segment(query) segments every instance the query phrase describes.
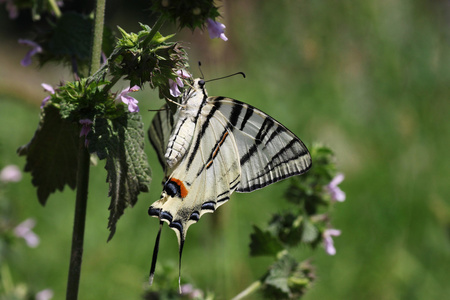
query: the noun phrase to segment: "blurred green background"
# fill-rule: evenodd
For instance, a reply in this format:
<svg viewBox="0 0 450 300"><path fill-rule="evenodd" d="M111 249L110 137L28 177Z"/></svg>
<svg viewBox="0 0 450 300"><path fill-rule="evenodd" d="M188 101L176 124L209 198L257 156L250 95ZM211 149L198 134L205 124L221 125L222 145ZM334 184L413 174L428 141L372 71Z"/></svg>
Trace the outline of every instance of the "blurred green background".
<svg viewBox="0 0 450 300"><path fill-rule="evenodd" d="M341 186L348 196L346 202L336 205L332 215L332 225L343 233L335 239L337 254L329 257L321 247L314 252L307 248L298 249L298 257L311 258L316 267L317 281L304 299L450 299L450 171L449 147L450 143L450 3L444 0L286 1L254 1L223 1L221 5L228 42L209 39L208 33L184 31L177 36L188 48L193 73L199 76L196 64L201 59L206 79L244 70L247 79L233 78L208 84L209 94L232 97L256 106L279 120L294 132L308 145L319 142L329 146L336 152L338 169L347 176ZM115 237L107 244L108 197L104 161L91 169L85 248L82 271L80 299L139 299L147 279L158 221L147 216L147 207L160 196L162 171L148 142L147 151L153 171L153 180L150 193L142 194L136 206L127 210L119 222ZM214 292L217 299L230 299L264 273L271 260L266 258L249 258L249 236L252 224L265 224L272 214L286 206L282 197L287 181L250 194L234 194L231 200L214 214L205 215L200 222L190 228L183 254L182 277L204 290ZM40 246L32 250L21 241L12 245L7 262L15 283L24 282L37 291L48 287L55 291L55 300L64 298L70 250L75 193L68 188L51 196L45 207L40 206L29 173L21 181L6 187L4 194L9 199L8 216L18 222L31 217L37 220L35 231L41 238ZM40 103L46 94L39 85L43 82L55 85L61 80L72 80L71 74L61 66L21 67L20 61L28 50L16 43L17 39L30 37L24 14L17 21L8 21L6 11L0 13L0 168L12 163L24 167L25 159L16 156L16 149L30 140L38 123ZM123 11L116 2L107 2L108 23L130 30L138 30L137 22L152 23L143 0ZM163 232L155 281L156 285L164 265L177 267L178 249L175 234L165 225ZM154 113L146 110L159 108L163 102L148 88L136 94L147 127ZM168 26L162 32L168 34L177 28ZM260 299L259 294L248 299ZM126 87L125 81L117 90Z"/></svg>

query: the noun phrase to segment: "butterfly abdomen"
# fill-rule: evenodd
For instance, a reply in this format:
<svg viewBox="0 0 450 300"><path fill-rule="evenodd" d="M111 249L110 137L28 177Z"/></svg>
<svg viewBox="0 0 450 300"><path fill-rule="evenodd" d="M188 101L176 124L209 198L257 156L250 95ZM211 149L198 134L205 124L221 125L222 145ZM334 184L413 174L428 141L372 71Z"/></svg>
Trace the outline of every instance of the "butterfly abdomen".
<svg viewBox="0 0 450 300"><path fill-rule="evenodd" d="M192 139L193 133L195 126L195 124L189 117L185 116L179 119L173 131L168 143L167 148L165 155L166 161L171 168L177 164L185 154L190 145Z"/></svg>

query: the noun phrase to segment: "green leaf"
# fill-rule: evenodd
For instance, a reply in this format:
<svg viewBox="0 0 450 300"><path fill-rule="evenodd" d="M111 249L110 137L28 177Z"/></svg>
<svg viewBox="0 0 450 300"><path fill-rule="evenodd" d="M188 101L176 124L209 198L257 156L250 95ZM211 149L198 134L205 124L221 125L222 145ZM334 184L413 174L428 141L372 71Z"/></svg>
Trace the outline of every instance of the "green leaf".
<svg viewBox="0 0 450 300"><path fill-rule="evenodd" d="M48 50L54 55L58 55L70 57L73 56L81 60L87 61L90 57L90 37L92 33L92 20L84 15L69 12L64 14L58 20L48 44Z"/></svg>
<svg viewBox="0 0 450 300"><path fill-rule="evenodd" d="M314 270L308 261L300 263L293 257L288 254L285 254L272 265L269 271L263 280L264 284L264 297L271 299L299 299L310 287L316 276Z"/></svg>
<svg viewBox="0 0 450 300"><path fill-rule="evenodd" d="M111 201L109 208L110 212L108 227L110 230L109 241L113 236L116 229L116 223L123 213L125 208L134 205L140 192L148 192L151 179L150 174L150 169L144 149L144 132L142 120L140 115L136 113L127 113L122 116L113 120L109 120L101 118L96 118L93 123L92 132L88 135L90 152L96 152L100 159L106 159L107 180L109 183L109 194Z"/></svg>
<svg viewBox="0 0 450 300"><path fill-rule="evenodd" d="M74 190L76 187L77 157L79 138L79 128L78 124L62 119L57 108L48 104L42 112L40 122L34 136L29 143L21 147L17 151L20 156L27 156L25 168L25 172L31 172L33 185L37 187L37 193L39 201L44 206L49 196L57 189L62 190L66 184Z"/></svg>
<svg viewBox="0 0 450 300"><path fill-rule="evenodd" d="M279 290L283 295L284 293L287 297L290 293L289 282L289 278L292 272L297 268L298 262L294 258L289 255L284 255L272 265L270 270L267 276L264 281L265 284Z"/></svg>
<svg viewBox="0 0 450 300"><path fill-rule="evenodd" d="M319 236L319 231L315 225L307 219L304 219L302 223L303 227L302 236L302 242L307 243L312 243L317 240L317 239Z"/></svg>
<svg viewBox="0 0 450 300"><path fill-rule="evenodd" d="M283 249L283 247L276 237L271 233L267 231L263 231L258 227L254 225L253 228L255 232L251 234L250 253L251 256L274 256Z"/></svg>

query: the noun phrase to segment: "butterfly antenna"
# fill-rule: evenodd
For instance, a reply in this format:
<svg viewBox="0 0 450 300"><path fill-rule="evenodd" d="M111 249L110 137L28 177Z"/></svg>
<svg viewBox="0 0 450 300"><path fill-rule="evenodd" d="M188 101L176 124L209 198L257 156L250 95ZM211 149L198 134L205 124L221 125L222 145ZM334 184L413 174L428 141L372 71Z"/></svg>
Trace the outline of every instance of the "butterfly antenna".
<svg viewBox="0 0 450 300"><path fill-rule="evenodd" d="M242 75L245 79L246 77L246 76L244 72L236 72L236 73L221 77L208 80L207 80L204 82L209 82L217 80L223 79L237 75Z"/></svg>
<svg viewBox="0 0 450 300"><path fill-rule="evenodd" d="M163 221L160 221L160 227L157 235L153 252L152 260L149 277L149 285L151 286L153 282L154 275L156 266L157 257L159 249L159 244L161 233L162 227L163 225Z"/></svg>
<svg viewBox="0 0 450 300"><path fill-rule="evenodd" d="M204 75L201 68L201 61L198 61L198 66L201 76L202 80L204 77Z"/></svg>

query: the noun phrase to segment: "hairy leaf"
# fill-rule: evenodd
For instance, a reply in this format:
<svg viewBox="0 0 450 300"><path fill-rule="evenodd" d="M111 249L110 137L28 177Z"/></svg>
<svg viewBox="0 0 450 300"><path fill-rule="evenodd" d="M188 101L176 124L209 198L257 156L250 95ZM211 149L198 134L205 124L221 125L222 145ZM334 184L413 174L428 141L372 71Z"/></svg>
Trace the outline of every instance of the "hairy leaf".
<svg viewBox="0 0 450 300"><path fill-rule="evenodd" d="M276 289L283 294L287 296L290 294L289 282L289 278L296 268L298 263L294 258L289 255L284 255L277 261L273 264L264 282L267 285Z"/></svg>
<svg viewBox="0 0 450 300"><path fill-rule="evenodd" d="M110 212L108 227L110 230L109 241L113 236L116 229L116 224L127 206L132 206L137 202L137 198L140 192L148 192L149 186L151 179L150 174L150 170L144 148L144 134L143 125L140 115L135 113L128 113L113 120L109 120L101 118L96 118L92 128L92 132L88 135L90 152L96 152L100 159L106 159L107 180L109 183L109 194L111 201L109 208Z"/></svg>
<svg viewBox="0 0 450 300"><path fill-rule="evenodd" d="M19 148L17 151L20 156L27 156L25 168L25 172L31 172L33 185L37 187L37 193L39 201L44 206L49 196L57 189L62 190L67 183L74 190L76 186L77 160L77 156L79 140L79 128L78 124L62 119L57 108L53 106L46 106L41 115L41 119L37 129L33 137L29 143Z"/></svg>

